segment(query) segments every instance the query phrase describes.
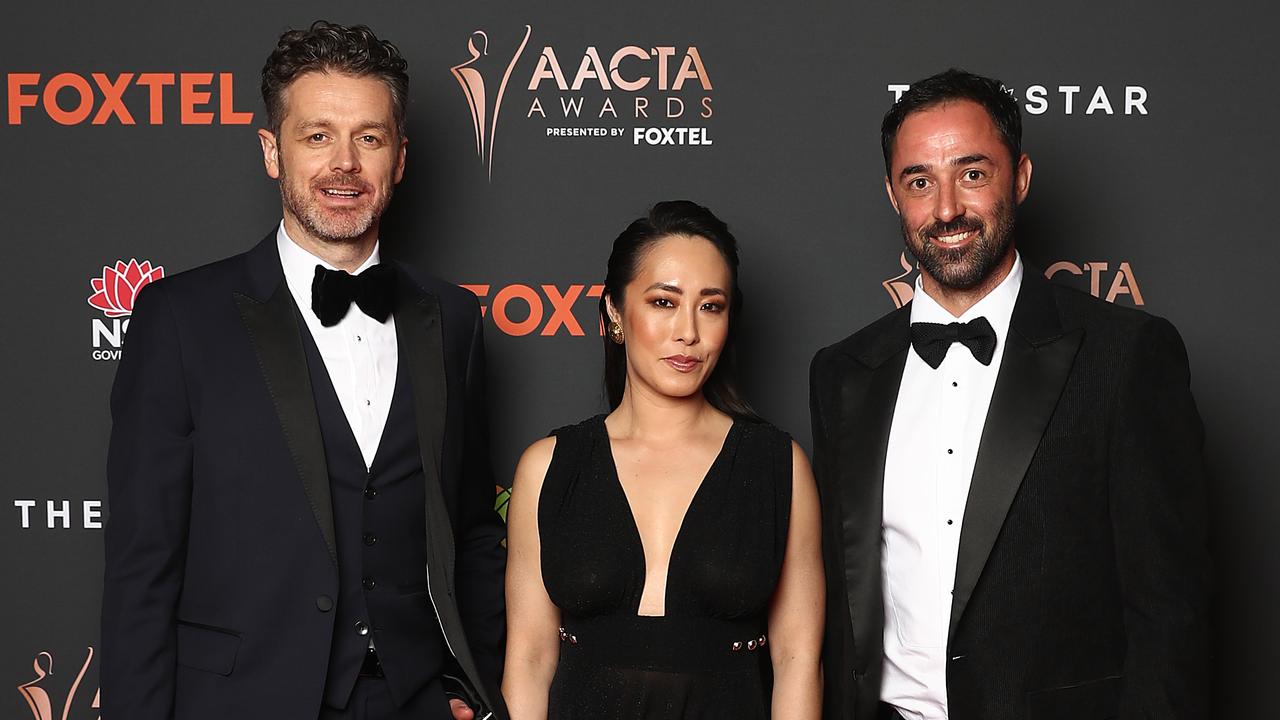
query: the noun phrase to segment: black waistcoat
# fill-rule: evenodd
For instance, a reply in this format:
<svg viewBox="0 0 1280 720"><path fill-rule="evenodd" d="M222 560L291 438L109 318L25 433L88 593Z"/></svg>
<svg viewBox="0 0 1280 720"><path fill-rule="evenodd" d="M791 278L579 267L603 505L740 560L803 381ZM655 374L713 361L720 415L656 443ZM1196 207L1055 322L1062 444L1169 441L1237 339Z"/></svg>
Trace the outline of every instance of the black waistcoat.
<svg viewBox="0 0 1280 720"><path fill-rule="evenodd" d="M340 584L324 697L325 704L341 709L346 706L372 637L394 700L401 705L441 672L448 651L427 591L426 570L425 483L405 354L401 348L391 407L372 466L368 470L312 336L303 324L304 345L328 467L336 537Z"/></svg>

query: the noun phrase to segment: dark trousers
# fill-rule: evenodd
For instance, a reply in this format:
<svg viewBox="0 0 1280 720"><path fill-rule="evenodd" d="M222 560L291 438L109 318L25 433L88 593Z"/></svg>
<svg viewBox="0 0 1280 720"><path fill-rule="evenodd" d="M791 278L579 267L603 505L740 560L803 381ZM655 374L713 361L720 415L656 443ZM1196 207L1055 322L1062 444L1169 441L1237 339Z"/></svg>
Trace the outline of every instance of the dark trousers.
<svg viewBox="0 0 1280 720"><path fill-rule="evenodd" d="M403 706L396 706L384 678L360 676L357 680L346 708L341 710L322 704L319 720L452 720L450 707L439 680L433 680Z"/></svg>

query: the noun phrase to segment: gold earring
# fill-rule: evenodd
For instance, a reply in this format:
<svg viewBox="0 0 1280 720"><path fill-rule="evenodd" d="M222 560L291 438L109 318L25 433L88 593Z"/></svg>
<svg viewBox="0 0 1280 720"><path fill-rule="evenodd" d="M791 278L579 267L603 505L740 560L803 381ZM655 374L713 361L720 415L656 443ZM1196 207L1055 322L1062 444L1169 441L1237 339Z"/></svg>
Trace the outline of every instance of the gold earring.
<svg viewBox="0 0 1280 720"><path fill-rule="evenodd" d="M624 334L620 323L615 321L610 324L608 328L608 334L611 341L619 345L623 344L624 340Z"/></svg>

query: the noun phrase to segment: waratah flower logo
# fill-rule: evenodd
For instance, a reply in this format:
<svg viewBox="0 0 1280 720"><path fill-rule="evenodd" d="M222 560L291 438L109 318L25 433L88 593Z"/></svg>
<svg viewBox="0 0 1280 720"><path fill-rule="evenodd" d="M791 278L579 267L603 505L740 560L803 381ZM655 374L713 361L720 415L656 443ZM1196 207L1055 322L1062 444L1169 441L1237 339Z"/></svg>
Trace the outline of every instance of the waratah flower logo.
<svg viewBox="0 0 1280 720"><path fill-rule="evenodd" d="M128 317L131 313L137 293L149 283L164 277L164 270L162 266L154 266L148 261L139 262L134 258L127 263L119 259L113 267L104 265L102 277L90 280L94 294L88 298L88 304L104 312L108 318Z"/></svg>

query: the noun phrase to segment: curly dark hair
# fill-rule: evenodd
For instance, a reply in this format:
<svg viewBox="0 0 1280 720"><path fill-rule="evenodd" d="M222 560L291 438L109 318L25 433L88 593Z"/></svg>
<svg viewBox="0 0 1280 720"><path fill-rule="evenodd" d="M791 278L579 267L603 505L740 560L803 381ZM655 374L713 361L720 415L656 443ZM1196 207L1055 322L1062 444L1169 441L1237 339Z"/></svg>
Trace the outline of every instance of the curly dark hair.
<svg viewBox="0 0 1280 720"><path fill-rule="evenodd" d="M883 119L881 143L887 173L892 176L891 157L897 132L909 115L952 101L965 100L976 102L984 108L996 127L1016 166L1021 153L1022 119L1018 102L999 80L981 76L959 69L953 68L912 84L886 114Z"/></svg>
<svg viewBox="0 0 1280 720"><path fill-rule="evenodd" d="M405 137L406 108L409 87L408 64L394 44L378 38L367 26L357 25L350 27L319 20L305 30L290 30L281 35L276 47L267 60L262 72L261 90L267 113L268 129L278 135L285 112L284 90L300 75L311 72L335 72L361 77L374 77L384 82L391 94L395 119L400 137Z"/></svg>

